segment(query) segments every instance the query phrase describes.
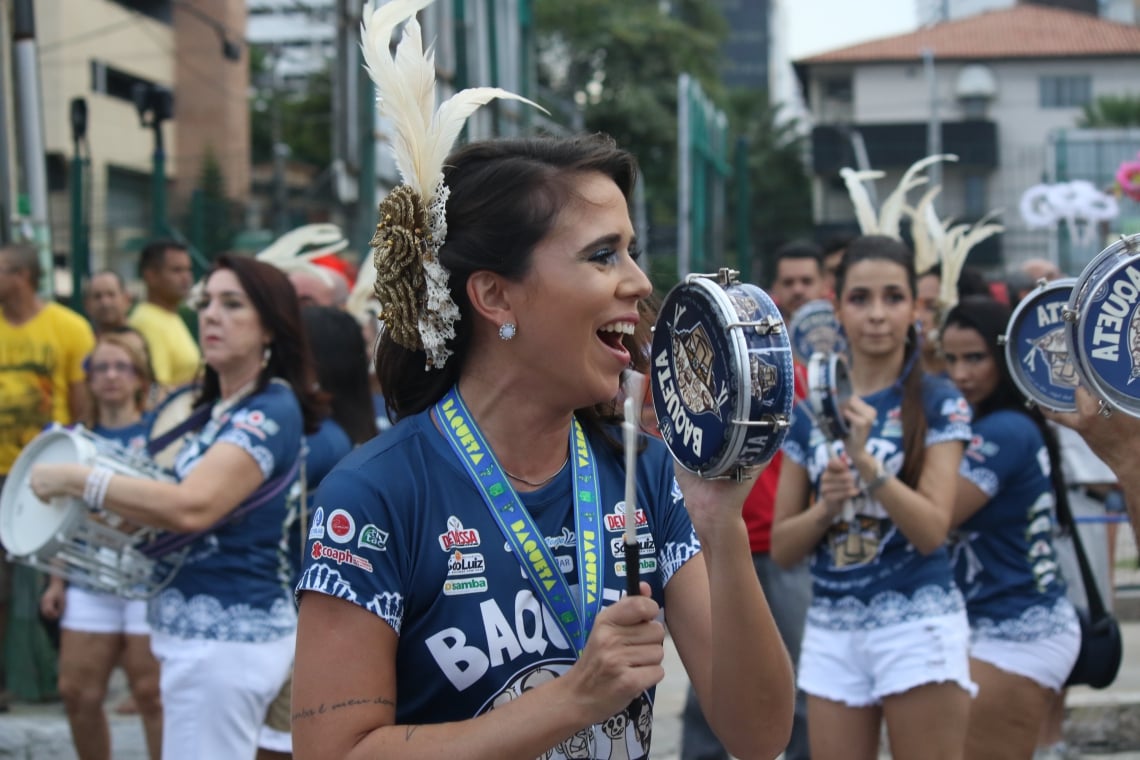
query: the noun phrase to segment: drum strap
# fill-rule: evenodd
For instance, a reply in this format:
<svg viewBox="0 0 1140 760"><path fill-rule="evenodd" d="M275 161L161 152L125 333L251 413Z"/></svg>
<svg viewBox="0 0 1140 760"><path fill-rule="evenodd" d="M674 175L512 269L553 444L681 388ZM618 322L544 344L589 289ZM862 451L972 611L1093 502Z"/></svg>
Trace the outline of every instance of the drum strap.
<svg viewBox="0 0 1140 760"><path fill-rule="evenodd" d="M153 456L164 449L173 442L185 434L203 426L210 416L211 404L205 404L191 411L190 415L182 422L147 443L146 448L148 455Z"/></svg>
<svg viewBox="0 0 1140 760"><path fill-rule="evenodd" d="M300 471L301 456L297 458L289 470L282 475L266 481L236 508L205 530L192 533L163 533L153 540L139 547L140 552L149 558L158 558L189 545L204 535L217 531L223 525L243 517L272 500L293 483Z"/></svg>

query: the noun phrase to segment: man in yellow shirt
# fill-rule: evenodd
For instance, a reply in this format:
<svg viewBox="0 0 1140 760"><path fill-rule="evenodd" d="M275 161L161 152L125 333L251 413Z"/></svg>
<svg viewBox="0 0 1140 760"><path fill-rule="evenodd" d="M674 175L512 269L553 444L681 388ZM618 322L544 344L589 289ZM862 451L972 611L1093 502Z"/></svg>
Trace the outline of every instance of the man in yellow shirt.
<svg viewBox="0 0 1140 760"><path fill-rule="evenodd" d="M35 291L42 274L36 250L29 246L17 245L0 248L0 489L21 449L52 421L67 425L84 417L86 408L84 361L94 347L94 337L90 326L81 316L59 304L42 300ZM3 659L9 676L17 665L38 676L10 684L25 699L41 699L54 692L54 678L41 650L19 651L15 641L24 641L24 649L36 638L32 630L36 625L34 603L38 595L38 574L27 568L11 568L0 553L0 634L8 633L9 642ZM21 628L22 635L14 636L9 624ZM5 689L7 678L0 674L0 689ZM27 606L32 599L33 609L21 609Z"/></svg>
<svg viewBox="0 0 1140 760"><path fill-rule="evenodd" d="M179 314L179 306L186 298L193 283L190 254L183 245L171 240L159 240L147 244L141 252L139 272L146 286L146 300L135 307L127 323L142 334L147 342L156 379L159 385L169 389L191 382L197 375L200 363L199 347Z"/></svg>

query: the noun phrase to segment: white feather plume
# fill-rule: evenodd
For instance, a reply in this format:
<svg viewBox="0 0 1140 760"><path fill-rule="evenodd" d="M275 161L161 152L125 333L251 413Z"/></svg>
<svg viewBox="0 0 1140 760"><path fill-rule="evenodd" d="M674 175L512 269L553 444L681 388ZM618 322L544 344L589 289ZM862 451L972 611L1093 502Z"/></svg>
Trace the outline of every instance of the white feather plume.
<svg viewBox="0 0 1140 760"><path fill-rule="evenodd" d="M879 230L878 215L862 182L875 180L886 176L884 172L876 170L858 171L845 167L840 170L840 175L844 180L855 210L857 220L863 234L868 235L878 234Z"/></svg>
<svg viewBox="0 0 1140 760"><path fill-rule="evenodd" d="M915 271L921 275L939 263L942 240L945 238L945 228L937 216L933 206L934 199L941 191L941 186L933 186L926 191L915 208L907 207L905 212L911 217L912 223L911 228L915 251Z"/></svg>
<svg viewBox="0 0 1140 760"><path fill-rule="evenodd" d="M995 234L1002 232L1005 228L999 223L990 222L1001 212L996 209L972 225L962 224L952 226L946 232L946 239L942 248L941 265L940 303L946 312L958 302L958 281L969 252L977 245Z"/></svg>
<svg viewBox="0 0 1140 760"><path fill-rule="evenodd" d="M256 259L272 265L287 272L302 268L313 259L340 251L347 247L348 243L339 227L330 223L316 223L302 226L284 234L255 255Z"/></svg>
<svg viewBox="0 0 1140 760"><path fill-rule="evenodd" d="M929 166L940 161L957 161L957 156L952 154L935 154L923 158L913 163L903 175L899 183L882 204L879 214L879 234L887 235L896 239L900 238L899 225L907 205L907 197L912 190L928 182L929 178L919 174Z"/></svg>
<svg viewBox="0 0 1140 760"><path fill-rule="evenodd" d="M481 106L497 98L516 100L546 111L534 102L501 88L487 87L471 88L458 92L435 109L435 67L433 50L423 48L420 26L413 16L434 0L392 0L377 9L363 20L362 43L366 69L378 89L378 113L390 120L395 132L391 147L404 183L420 194L426 205L430 205L442 176L443 163L469 116ZM396 26L406 20L403 34L394 56L390 52L391 35Z"/></svg>

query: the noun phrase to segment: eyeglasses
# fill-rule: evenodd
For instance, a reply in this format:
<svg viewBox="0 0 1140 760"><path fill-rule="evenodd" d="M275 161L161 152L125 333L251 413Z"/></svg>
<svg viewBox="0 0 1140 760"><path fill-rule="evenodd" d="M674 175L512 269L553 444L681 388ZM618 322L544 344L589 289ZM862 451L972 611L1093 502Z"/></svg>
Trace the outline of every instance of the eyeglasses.
<svg viewBox="0 0 1140 760"><path fill-rule="evenodd" d="M90 373L93 375L106 375L113 371L118 374L125 375L133 375L137 374L136 368L130 362L97 362L90 365Z"/></svg>

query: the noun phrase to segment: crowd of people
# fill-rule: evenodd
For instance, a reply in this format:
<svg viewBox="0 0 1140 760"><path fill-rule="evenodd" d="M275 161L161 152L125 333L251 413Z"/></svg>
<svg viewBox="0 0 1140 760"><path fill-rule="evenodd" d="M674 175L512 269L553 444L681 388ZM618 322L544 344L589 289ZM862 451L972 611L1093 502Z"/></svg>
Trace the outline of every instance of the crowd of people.
<svg viewBox="0 0 1140 760"><path fill-rule="evenodd" d="M251 257L222 255L193 290L191 326L180 315L193 287L189 252L173 241L155 241L139 257L145 296L134 306L120 275L101 271L86 282L84 318L36 295L40 273L34 249L0 247L0 480L45 424L80 424L127 451L146 450L155 404L188 384L194 389L169 481L124 473L99 461L34 465L27 484L40 500L71 499L102 520L157 529L184 553L179 571L147 601L126 600L85 585L81 577L40 577L21 565L0 564L0 622L7 634L39 623L16 603L31 587L35 611L59 624L58 686L82 760L112 757L104 702L112 669L124 668L152 758L507 757L648 757L667 631L692 683L683 716L683 759L767 757L874 760L884 727L895 758L1060 757L1058 706L1080 645L1078 576L1059 570L1055 512L1086 497L1101 509L1110 497L1140 509L1140 470L1134 462L1140 422L1122 413L1105 417L1083 389L1075 413L1044 413L1024 406L998 343L1019 293L966 277L960 303L943 315L908 246L891 236L863 235L820 246L802 240L775 252L770 292L787 322L804 304L829 298L846 342L852 393L842 406L846 437L829 442L805 404L797 404L780 455L742 481L703 479L674 464L643 399L631 505L619 426L623 373L649 370L648 343L657 300L642 268L628 208L637 170L633 156L603 136L477 141L453 152L444 164L446 238L431 240L415 193L390 195L374 245L383 256L410 239L425 252L396 265L376 259L386 325L345 313L350 284L337 273L286 272ZM631 594L619 541L634 520L642 582ZM425 260L447 272L437 291L428 288ZM806 394L801 366L795 396Z"/></svg>

